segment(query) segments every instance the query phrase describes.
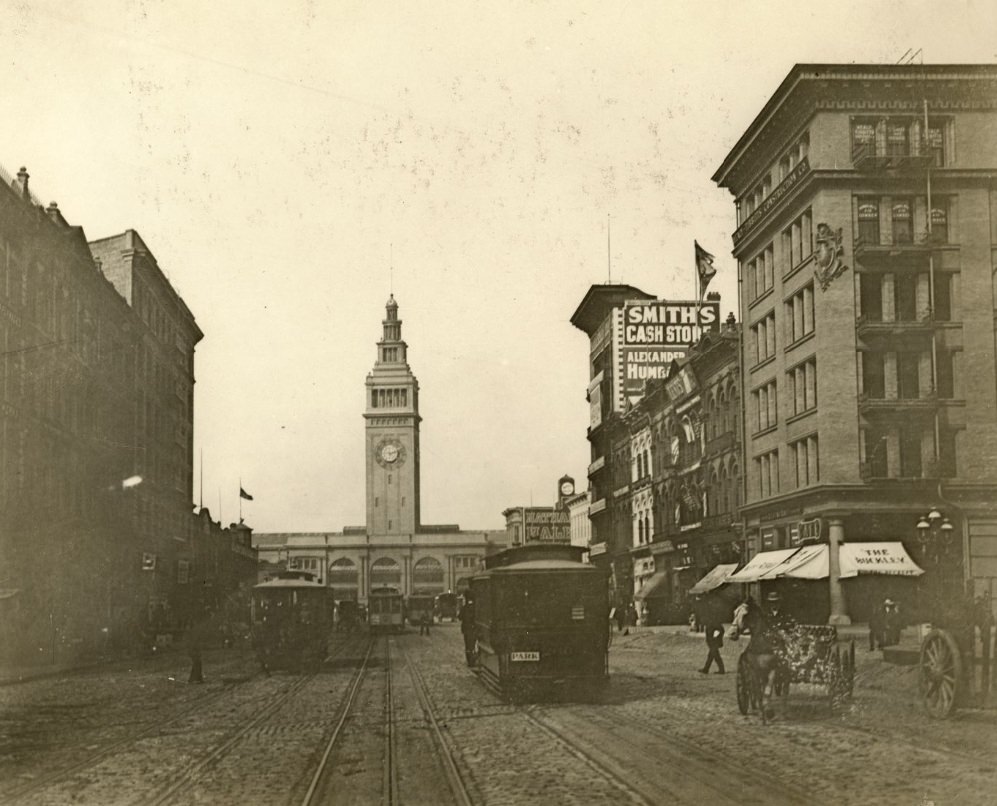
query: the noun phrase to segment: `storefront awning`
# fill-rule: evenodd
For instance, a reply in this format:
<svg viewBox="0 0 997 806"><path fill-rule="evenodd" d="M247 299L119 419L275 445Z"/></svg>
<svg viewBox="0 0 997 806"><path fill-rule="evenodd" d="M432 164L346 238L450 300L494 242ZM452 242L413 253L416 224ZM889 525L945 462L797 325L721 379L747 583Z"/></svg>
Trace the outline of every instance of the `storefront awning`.
<svg viewBox="0 0 997 806"><path fill-rule="evenodd" d="M900 542L874 542L870 543L846 543L839 546L839 579L853 578L861 574L872 574L916 576L924 572L912 560ZM774 579L783 577L801 579L826 579L829 575L829 547L825 544L804 546L762 575L758 579ZM778 552L767 552L774 555Z"/></svg>
<svg viewBox="0 0 997 806"><path fill-rule="evenodd" d="M847 543L841 545L839 554L840 574L842 578L853 577L859 574L875 574L909 576L917 576L925 573L908 555L902 542L887 542Z"/></svg>
<svg viewBox="0 0 997 806"><path fill-rule="evenodd" d="M662 570L651 575L634 595L634 599L644 599L664 596L665 592L663 589L666 584L667 574Z"/></svg>
<svg viewBox="0 0 997 806"><path fill-rule="evenodd" d="M711 570L694 585L689 590L689 594L705 594L723 585L734 572L737 567L737 563L730 564L720 564L716 566Z"/></svg>
<svg viewBox="0 0 997 806"><path fill-rule="evenodd" d="M769 571L764 578L771 579L782 577L809 579L823 579L829 577L829 553L827 544L801 546L796 552L782 563Z"/></svg>
<svg viewBox="0 0 997 806"><path fill-rule="evenodd" d="M734 583L746 583L755 582L767 577L769 572L798 551L794 548L761 552L756 555L740 570L729 577L727 581Z"/></svg>

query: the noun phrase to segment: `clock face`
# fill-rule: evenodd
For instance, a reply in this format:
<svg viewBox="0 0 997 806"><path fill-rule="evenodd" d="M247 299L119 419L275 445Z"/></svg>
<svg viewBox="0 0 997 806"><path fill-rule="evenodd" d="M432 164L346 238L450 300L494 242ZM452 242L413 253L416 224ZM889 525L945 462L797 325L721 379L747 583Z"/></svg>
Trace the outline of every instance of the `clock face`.
<svg viewBox="0 0 997 806"><path fill-rule="evenodd" d="M561 494L566 496L572 494L574 490L574 487L572 483L568 481L566 481L561 484L560 491L561 489Z"/></svg>
<svg viewBox="0 0 997 806"><path fill-rule="evenodd" d="M375 449L375 457L377 462L383 467L399 466L405 461L405 448L397 439L386 439L379 442Z"/></svg>

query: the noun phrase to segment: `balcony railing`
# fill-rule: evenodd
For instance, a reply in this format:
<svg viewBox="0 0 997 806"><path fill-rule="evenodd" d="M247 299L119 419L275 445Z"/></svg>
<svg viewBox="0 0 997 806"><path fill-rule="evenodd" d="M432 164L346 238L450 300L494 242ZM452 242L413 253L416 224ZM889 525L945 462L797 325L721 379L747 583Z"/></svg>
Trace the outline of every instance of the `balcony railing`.
<svg viewBox="0 0 997 806"><path fill-rule="evenodd" d="M708 456L732 449L735 446L734 431L728 431L708 440L705 447L704 455Z"/></svg>
<svg viewBox="0 0 997 806"><path fill-rule="evenodd" d="M889 321L871 318L868 314L861 314L856 320L856 332L859 337L880 336L893 337L911 333L929 333L936 328L938 324L934 319L930 309L923 309L916 319L900 319Z"/></svg>
<svg viewBox="0 0 997 806"><path fill-rule="evenodd" d="M940 406L938 395L932 391L923 393L917 397L890 398L880 397L872 397L865 393L860 393L858 397L858 406L861 413L868 414L878 412L896 412L900 410L913 414L919 411L926 412L931 412Z"/></svg>
<svg viewBox="0 0 997 806"><path fill-rule="evenodd" d="M934 159L933 154L920 149L918 143L912 143L907 148L899 149L894 149L889 153L882 149L878 150L874 143L863 143L853 146L852 155L853 164L857 170L868 171L877 171L907 169L922 170L930 166Z"/></svg>

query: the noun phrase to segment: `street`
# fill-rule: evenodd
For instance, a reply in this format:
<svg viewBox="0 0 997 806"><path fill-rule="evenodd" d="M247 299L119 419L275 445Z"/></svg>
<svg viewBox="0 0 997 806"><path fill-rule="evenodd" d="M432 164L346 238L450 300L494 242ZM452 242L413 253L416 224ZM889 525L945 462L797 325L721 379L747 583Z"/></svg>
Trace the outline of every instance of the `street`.
<svg viewBox="0 0 997 806"><path fill-rule="evenodd" d="M964 708L949 720L931 720L919 710L915 668L890 665L858 643L854 698L832 708L818 687L795 686L769 725L738 712L734 692L736 660L743 646L728 640L722 651L728 674L697 674L707 651L702 637L671 627L616 634L610 652L611 686L598 703L514 704L500 702L465 665L458 624L437 624L427 639L414 631L368 640L367 635L334 636L329 657L317 674L261 674L248 647L205 652L205 685L187 684L189 661L180 652L0 686L0 802L42 804L471 803L475 804L732 803L992 804L997 746L997 710Z"/></svg>

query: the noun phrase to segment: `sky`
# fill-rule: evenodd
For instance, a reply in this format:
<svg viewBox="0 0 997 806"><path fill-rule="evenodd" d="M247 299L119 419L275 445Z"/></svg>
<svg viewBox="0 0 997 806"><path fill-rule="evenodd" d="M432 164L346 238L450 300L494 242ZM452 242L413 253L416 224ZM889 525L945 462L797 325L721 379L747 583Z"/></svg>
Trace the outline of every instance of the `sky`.
<svg viewBox="0 0 997 806"><path fill-rule="evenodd" d="M709 178L795 62L895 62L913 50L927 63L997 62L997 6L991 0L798 2L318 2L314 0L99 0L19 0L0 7L5 37L0 162L11 174L27 165L33 191L94 239L136 229L206 334L195 354L194 504L202 503L226 524L239 518L239 483L255 498L242 504L242 517L256 532L331 531L364 523L364 380L373 365L388 293L397 299L411 367L420 382L422 521L501 529L507 506L553 504L557 478L568 473L586 487L588 339L568 321L591 284L620 281L667 299L694 297L693 239L715 254L722 316L736 309L736 266L730 255L734 201Z"/></svg>

